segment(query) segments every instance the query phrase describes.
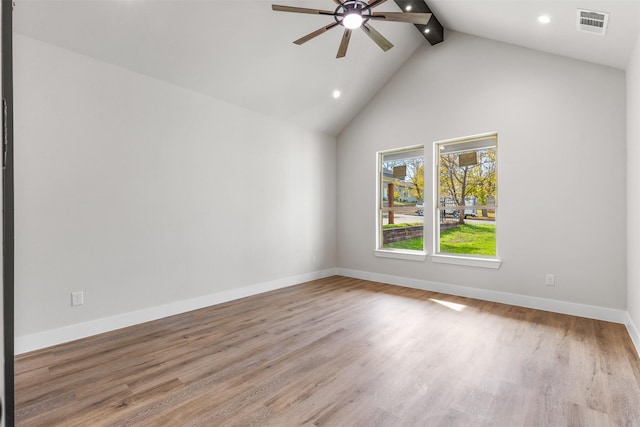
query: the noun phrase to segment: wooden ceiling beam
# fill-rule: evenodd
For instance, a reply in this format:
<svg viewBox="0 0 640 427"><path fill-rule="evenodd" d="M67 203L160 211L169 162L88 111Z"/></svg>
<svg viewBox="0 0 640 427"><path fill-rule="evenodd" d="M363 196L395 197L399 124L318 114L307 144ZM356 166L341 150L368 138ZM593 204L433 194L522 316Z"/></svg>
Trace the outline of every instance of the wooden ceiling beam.
<svg viewBox="0 0 640 427"><path fill-rule="evenodd" d="M414 24L415 26L420 32L429 42L432 45L438 44L444 40L444 31L443 27L435 15L424 0L394 0L395 2L403 11L408 12L407 7L411 7L409 12L422 13L432 13L432 17L427 25Z"/></svg>

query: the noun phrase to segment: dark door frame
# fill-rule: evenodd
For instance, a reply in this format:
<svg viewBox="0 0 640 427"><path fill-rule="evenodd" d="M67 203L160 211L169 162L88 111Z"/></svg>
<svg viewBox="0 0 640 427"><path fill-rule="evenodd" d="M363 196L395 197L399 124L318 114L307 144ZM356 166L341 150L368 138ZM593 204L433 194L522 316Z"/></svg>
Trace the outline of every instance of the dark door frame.
<svg viewBox="0 0 640 427"><path fill-rule="evenodd" d="M3 213L2 217L3 235L3 288L4 364L4 391L5 395L3 412L6 427L14 427L14 262L14 190L13 147L13 79L12 32L12 18L13 0L1 0L2 16L1 53L2 57L2 142L2 157Z"/></svg>

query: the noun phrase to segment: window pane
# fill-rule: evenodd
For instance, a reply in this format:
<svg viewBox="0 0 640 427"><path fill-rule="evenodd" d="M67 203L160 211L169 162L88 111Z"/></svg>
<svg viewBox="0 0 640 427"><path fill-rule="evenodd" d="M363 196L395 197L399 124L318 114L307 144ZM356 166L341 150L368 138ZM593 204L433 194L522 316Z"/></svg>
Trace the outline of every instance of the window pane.
<svg viewBox="0 0 640 427"><path fill-rule="evenodd" d="M390 152L382 153L380 157L380 180L379 197L381 208L386 210L380 212L379 228L381 239L378 247L424 251L423 239L424 221L424 151L422 147Z"/></svg>
<svg viewBox="0 0 640 427"><path fill-rule="evenodd" d="M413 150L412 151L383 154L382 159L382 171L381 200L383 200L383 206L414 206L424 200L424 159L422 155L422 150L419 151ZM419 156L415 155L419 152Z"/></svg>
<svg viewBox="0 0 640 427"><path fill-rule="evenodd" d="M437 192L438 196L435 219L439 224L437 252L442 253L474 255L496 257L497 148L497 137L494 135L481 138L438 144L437 156L438 180Z"/></svg>
<svg viewBox="0 0 640 427"><path fill-rule="evenodd" d="M487 210L487 216L480 219L466 219L461 223L458 219L449 214L443 215L442 210L438 210L441 219L440 223L439 244L439 253L445 253L490 256L496 256L496 240L495 233L496 229L495 210Z"/></svg>
<svg viewBox="0 0 640 427"><path fill-rule="evenodd" d="M424 218L417 213L401 212L383 212L382 219L382 248L388 248L403 249L424 251L423 235L424 227ZM393 216L393 220L390 225L389 216Z"/></svg>
<svg viewBox="0 0 640 427"><path fill-rule="evenodd" d="M440 206L483 206L495 204L497 163L496 162L496 146L467 151L451 152L444 150L448 146L442 146L440 151L439 168L439 185Z"/></svg>

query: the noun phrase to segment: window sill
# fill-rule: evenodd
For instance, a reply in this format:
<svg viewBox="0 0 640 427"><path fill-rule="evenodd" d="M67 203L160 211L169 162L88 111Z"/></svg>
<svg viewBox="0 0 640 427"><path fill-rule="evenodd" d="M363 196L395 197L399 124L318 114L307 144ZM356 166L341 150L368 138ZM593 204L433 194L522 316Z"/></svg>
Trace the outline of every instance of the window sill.
<svg viewBox="0 0 640 427"><path fill-rule="evenodd" d="M437 263L451 264L494 269L500 268L501 264L501 260L497 259L483 258L467 256L461 256L437 254L434 254L430 256L432 262Z"/></svg>
<svg viewBox="0 0 640 427"><path fill-rule="evenodd" d="M389 258L409 260L416 261L426 261L427 253L423 251L416 251L383 249L374 250L376 257Z"/></svg>

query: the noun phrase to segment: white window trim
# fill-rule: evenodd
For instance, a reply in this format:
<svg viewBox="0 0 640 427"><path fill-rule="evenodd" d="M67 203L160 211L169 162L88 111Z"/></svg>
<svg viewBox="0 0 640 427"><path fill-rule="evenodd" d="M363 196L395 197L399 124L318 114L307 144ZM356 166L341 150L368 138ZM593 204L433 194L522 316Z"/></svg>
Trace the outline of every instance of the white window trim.
<svg viewBox="0 0 640 427"><path fill-rule="evenodd" d="M437 254L431 254L430 258L432 262L437 263L467 266L494 269L499 269L502 262L499 258L485 258L475 257L471 255L459 255Z"/></svg>
<svg viewBox="0 0 640 427"><path fill-rule="evenodd" d="M374 252L376 257L385 258L401 259L405 260L418 261L425 261L427 257L428 253L425 251L420 251L395 249L376 249Z"/></svg>
<svg viewBox="0 0 640 427"><path fill-rule="evenodd" d="M439 145L453 143L463 143L467 141L481 140L491 138L495 138L497 148L498 132L489 132L487 133L452 139L437 141L433 144L433 203L434 212L433 223L433 252L430 256L431 262L438 263L495 269L500 268L502 261L498 255L498 233L496 232L496 257L480 257L472 255L460 254L450 254L438 252L439 246L439 222L439 216L437 211L440 209L439 202ZM496 203L490 207L498 209L497 196ZM469 207L464 206L465 209Z"/></svg>
<svg viewBox="0 0 640 427"><path fill-rule="evenodd" d="M382 158L383 154L398 151L396 152L415 150L422 150L423 154L423 159L427 160L425 154L426 145L417 145L387 150L377 152L376 171L376 249L373 251L376 257L408 260L415 261L425 261L429 252L423 249L422 251L384 248L380 247L382 229L381 224L380 212L390 210L387 208L381 208L381 183L382 177L380 172L382 165ZM426 223L424 223L424 229L423 234L425 243L427 235ZM405 210L410 211L415 208L406 208L398 207L397 211ZM423 244L423 248L426 248L426 244ZM426 203L426 197L425 199L423 203Z"/></svg>

